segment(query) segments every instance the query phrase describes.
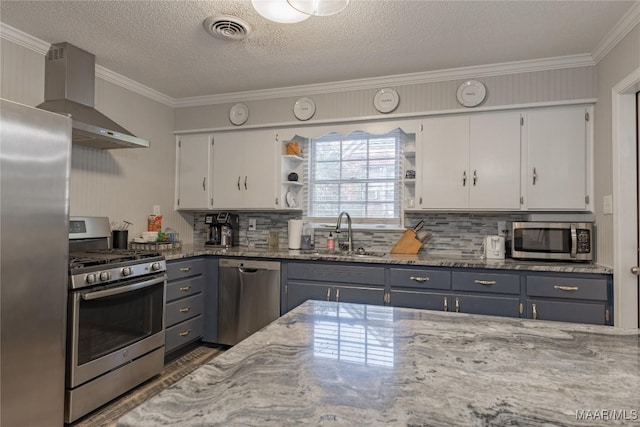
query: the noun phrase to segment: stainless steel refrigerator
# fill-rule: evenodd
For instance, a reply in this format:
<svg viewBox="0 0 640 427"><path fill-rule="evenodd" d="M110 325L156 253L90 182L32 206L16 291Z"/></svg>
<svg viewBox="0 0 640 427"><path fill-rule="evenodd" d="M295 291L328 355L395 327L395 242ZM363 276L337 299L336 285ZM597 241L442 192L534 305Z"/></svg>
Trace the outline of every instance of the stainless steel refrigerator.
<svg viewBox="0 0 640 427"><path fill-rule="evenodd" d="M68 274L68 207L72 120L61 115L0 99L0 379L0 426L62 426L64 405L66 303Z"/></svg>

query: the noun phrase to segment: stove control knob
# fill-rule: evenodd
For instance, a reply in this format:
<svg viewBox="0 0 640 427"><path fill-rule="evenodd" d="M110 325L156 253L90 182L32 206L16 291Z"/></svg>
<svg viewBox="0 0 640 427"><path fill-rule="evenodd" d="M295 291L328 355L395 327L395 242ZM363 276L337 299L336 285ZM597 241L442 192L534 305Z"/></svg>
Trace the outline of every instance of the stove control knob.
<svg viewBox="0 0 640 427"><path fill-rule="evenodd" d="M132 269L129 267L124 267L122 270L122 275L125 276L130 276L132 273Z"/></svg>
<svg viewBox="0 0 640 427"><path fill-rule="evenodd" d="M102 281L106 281L110 279L110 273L108 272L101 272L99 276L101 282Z"/></svg>
<svg viewBox="0 0 640 427"><path fill-rule="evenodd" d="M85 279L88 284L92 284L96 282L96 275L94 274L88 274Z"/></svg>
<svg viewBox="0 0 640 427"><path fill-rule="evenodd" d="M161 267L160 263L156 262L155 262L151 264L151 270L153 271L157 271L161 269Z"/></svg>

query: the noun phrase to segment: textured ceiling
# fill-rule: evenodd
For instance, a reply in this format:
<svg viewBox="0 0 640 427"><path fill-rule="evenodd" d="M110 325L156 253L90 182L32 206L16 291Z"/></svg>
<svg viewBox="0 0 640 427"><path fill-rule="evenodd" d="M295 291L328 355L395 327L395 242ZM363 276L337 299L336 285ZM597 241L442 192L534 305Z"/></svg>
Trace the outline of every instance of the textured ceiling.
<svg viewBox="0 0 640 427"><path fill-rule="evenodd" d="M299 24L278 24L264 19L253 10L250 1L9 1L1 0L0 5L0 21L44 41L52 43L67 41L96 55L97 64L174 98L219 94L348 80L577 54L590 54L635 2L631 1L404 1L352 0L342 13L329 17L313 17ZM246 40L233 42L214 39L204 29L202 23L206 17L220 14L231 15L244 19L253 27L253 32Z"/></svg>

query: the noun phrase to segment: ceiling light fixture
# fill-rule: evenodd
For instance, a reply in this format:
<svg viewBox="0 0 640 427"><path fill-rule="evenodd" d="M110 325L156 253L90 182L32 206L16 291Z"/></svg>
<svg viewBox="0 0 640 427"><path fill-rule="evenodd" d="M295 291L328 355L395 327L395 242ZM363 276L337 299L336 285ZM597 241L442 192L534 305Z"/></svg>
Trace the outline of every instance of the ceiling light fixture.
<svg viewBox="0 0 640 427"><path fill-rule="evenodd" d="M349 2L349 0L287 0L288 4L295 9L306 14L316 16L327 16L336 14L345 9Z"/></svg>
<svg viewBox="0 0 640 427"><path fill-rule="evenodd" d="M296 23L301 22L309 18L311 15L300 12L288 4L287 0L251 0L252 5L254 8L260 15L269 20L280 23Z"/></svg>

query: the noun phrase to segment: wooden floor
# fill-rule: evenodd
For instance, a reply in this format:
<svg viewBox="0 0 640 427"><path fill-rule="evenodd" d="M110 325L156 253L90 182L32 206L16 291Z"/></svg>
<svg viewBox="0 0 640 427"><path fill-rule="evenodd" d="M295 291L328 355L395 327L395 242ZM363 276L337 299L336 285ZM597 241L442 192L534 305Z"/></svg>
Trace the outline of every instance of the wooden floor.
<svg viewBox="0 0 640 427"><path fill-rule="evenodd" d="M224 352L229 347L210 345L200 345L183 350L175 359L166 364L161 374L153 378L73 423L71 426L78 427L115 427L120 417L146 400L162 391L207 362Z"/></svg>

